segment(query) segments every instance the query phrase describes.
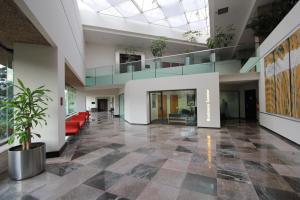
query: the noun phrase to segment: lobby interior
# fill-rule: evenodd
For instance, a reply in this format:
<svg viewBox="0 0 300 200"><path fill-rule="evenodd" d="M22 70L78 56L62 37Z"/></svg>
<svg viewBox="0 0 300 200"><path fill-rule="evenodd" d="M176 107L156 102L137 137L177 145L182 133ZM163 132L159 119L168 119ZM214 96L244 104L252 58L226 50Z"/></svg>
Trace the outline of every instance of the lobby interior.
<svg viewBox="0 0 300 200"><path fill-rule="evenodd" d="M300 199L300 2L296 0L53 0L0 0L0 200L71 200L209 200L226 199L231 200Z"/></svg>

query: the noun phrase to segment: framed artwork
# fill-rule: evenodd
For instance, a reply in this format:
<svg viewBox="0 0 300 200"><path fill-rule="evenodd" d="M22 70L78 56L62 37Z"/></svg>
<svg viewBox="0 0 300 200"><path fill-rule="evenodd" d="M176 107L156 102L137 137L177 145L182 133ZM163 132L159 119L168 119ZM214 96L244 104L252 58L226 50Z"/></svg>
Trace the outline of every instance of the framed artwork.
<svg viewBox="0 0 300 200"><path fill-rule="evenodd" d="M266 112L273 113L275 113L276 109L275 104L275 69L274 56L274 52L269 53L264 59L264 63L265 81L265 93L266 99L265 97L266 103Z"/></svg>
<svg viewBox="0 0 300 200"><path fill-rule="evenodd" d="M289 51L289 40L285 40L274 50L275 72L275 84L276 88L275 92L276 108L276 113L281 115L290 116L291 116L291 90L290 92L291 87L290 72Z"/></svg>
<svg viewBox="0 0 300 200"><path fill-rule="evenodd" d="M275 48L273 52L264 57L265 90L266 106L266 112L273 113L290 117L300 118L300 28L298 28L289 38L285 40L279 45Z"/></svg>
<svg viewBox="0 0 300 200"><path fill-rule="evenodd" d="M296 118L300 118L300 27L296 32L291 35L289 40L290 48L290 56L291 76L291 93L292 107L291 105L292 111L292 116Z"/></svg>
<svg viewBox="0 0 300 200"><path fill-rule="evenodd" d="M187 94L187 105L190 106L195 106L195 94Z"/></svg>

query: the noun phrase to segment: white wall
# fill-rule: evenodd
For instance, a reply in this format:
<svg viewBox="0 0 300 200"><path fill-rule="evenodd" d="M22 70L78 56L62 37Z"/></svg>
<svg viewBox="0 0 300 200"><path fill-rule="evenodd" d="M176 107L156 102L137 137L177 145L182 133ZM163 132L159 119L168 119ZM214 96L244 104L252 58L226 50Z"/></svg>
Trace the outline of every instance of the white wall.
<svg viewBox="0 0 300 200"><path fill-rule="evenodd" d="M265 90L264 67L264 61L265 60L261 59L261 71L259 85L260 114L260 124L265 127L293 141L296 143L300 144L300 136L299 132L300 128L300 120L293 119L285 117L281 117L277 115L271 115L266 113L265 96ZM298 2L294 8L290 12L273 31L264 42L260 45L260 57L262 58L270 52L279 44L284 40L289 37L291 33L299 27L300 23L299 24L300 14L300 2Z"/></svg>
<svg viewBox="0 0 300 200"><path fill-rule="evenodd" d="M123 49L115 45L106 45L90 43L86 43L85 48L85 64L87 68L104 67L109 66L116 65L116 52L124 51ZM151 49L137 49L137 52L144 54L144 58L149 59L153 58L152 54L150 50Z"/></svg>
<svg viewBox="0 0 300 200"><path fill-rule="evenodd" d="M14 81L16 84L17 79L21 79L27 87L36 88L44 84L52 92L48 95L54 100L49 103L47 113L50 116L46 118L47 122L47 125L43 127L38 126L32 130L42 135L41 139L35 138L34 141L42 141L46 143L46 152L57 151L62 147L65 142L65 127L64 123L65 119L65 110L64 105L60 105L60 98L64 98L65 73L64 69L65 61L61 52L54 48L39 45L19 44L14 44L14 59L13 63L14 69Z"/></svg>
<svg viewBox="0 0 300 200"><path fill-rule="evenodd" d="M35 26L51 44L53 46L57 47L62 53L69 65L71 69L84 84L84 41L82 28L80 16L76 0L14 0L21 9L32 22Z"/></svg>
<svg viewBox="0 0 300 200"><path fill-rule="evenodd" d="M96 44L86 43L85 48L85 63L87 68L92 68L102 66L110 66L115 64L115 47L112 45L102 45Z"/></svg>
<svg viewBox="0 0 300 200"><path fill-rule="evenodd" d="M149 91L167 90L196 89L197 91L197 127L208 127L219 128L220 126L219 94L219 73L205 73L207 74L203 74L180 76L140 80L135 80L127 82L125 86L125 118L128 122L138 124L150 124L149 103ZM206 120L210 117L210 121ZM207 90L209 91L207 94ZM210 101L207 103L205 102Z"/></svg>
<svg viewBox="0 0 300 200"><path fill-rule="evenodd" d="M97 108L97 106L96 97L86 96L86 110L91 111L91 109ZM95 102L95 104L92 104L92 102Z"/></svg>
<svg viewBox="0 0 300 200"><path fill-rule="evenodd" d="M86 111L86 97L85 93L79 90L76 90L76 104L75 102L76 107L75 111L77 112L81 112Z"/></svg>

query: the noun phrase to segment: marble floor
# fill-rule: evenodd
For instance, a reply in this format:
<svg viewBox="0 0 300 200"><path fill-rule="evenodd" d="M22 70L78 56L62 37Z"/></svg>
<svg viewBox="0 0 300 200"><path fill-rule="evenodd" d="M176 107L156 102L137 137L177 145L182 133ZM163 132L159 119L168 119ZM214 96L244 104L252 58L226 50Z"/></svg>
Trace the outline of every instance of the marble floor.
<svg viewBox="0 0 300 200"><path fill-rule="evenodd" d="M268 200L274 199L287 200L300 199L300 151L298 146L292 145L275 135L260 127L256 123L234 122L227 123L220 129L205 129L188 126L155 124L146 126L142 125L131 125L118 118L112 118L108 113L94 113L91 117L90 123L83 129L78 137L68 139L67 146L61 157L48 159L46 172L27 180L17 182L9 179L7 173L0 174L0 199L11 200L15 199L32 200L43 199L74 200L117 200L206 200L222 199L235 200Z"/></svg>

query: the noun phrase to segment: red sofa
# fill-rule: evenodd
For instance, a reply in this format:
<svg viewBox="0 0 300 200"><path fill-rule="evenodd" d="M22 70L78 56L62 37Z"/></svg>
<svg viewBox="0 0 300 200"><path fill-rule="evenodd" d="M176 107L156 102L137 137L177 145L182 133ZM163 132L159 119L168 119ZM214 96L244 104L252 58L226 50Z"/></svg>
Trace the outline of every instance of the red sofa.
<svg viewBox="0 0 300 200"><path fill-rule="evenodd" d="M70 121L77 122L79 123L79 127L82 128L84 125L86 121L86 117L81 115L75 115L71 117L70 120Z"/></svg>
<svg viewBox="0 0 300 200"><path fill-rule="evenodd" d="M89 119L90 113L88 112L79 112L78 115L83 116L85 116L87 122Z"/></svg>
<svg viewBox="0 0 300 200"><path fill-rule="evenodd" d="M73 121L67 121L66 120L65 125L66 136L75 135L77 135L78 134L80 129L79 122Z"/></svg>

